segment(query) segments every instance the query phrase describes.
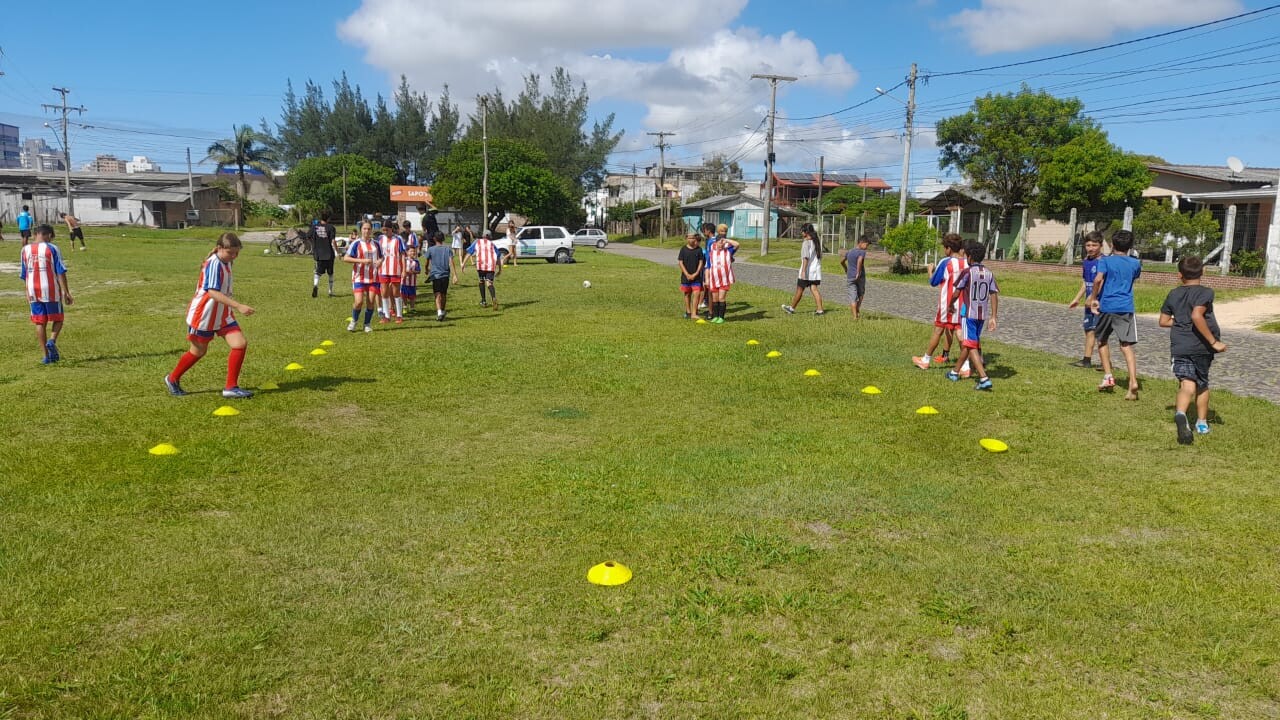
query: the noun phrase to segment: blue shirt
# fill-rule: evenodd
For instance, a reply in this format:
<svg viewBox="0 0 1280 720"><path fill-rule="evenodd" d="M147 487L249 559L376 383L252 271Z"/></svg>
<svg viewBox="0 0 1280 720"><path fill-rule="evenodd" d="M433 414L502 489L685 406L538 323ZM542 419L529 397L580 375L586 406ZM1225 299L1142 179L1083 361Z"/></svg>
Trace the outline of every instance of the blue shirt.
<svg viewBox="0 0 1280 720"><path fill-rule="evenodd" d="M31 229L33 219L31 213L24 211L17 215L17 226L19 231L27 231Z"/></svg>
<svg viewBox="0 0 1280 720"><path fill-rule="evenodd" d="M1102 257L1097 262L1096 272L1104 276L1103 284L1098 299L1100 312L1120 314L1135 312L1133 289L1134 282L1141 274L1141 263L1138 259L1123 255L1114 254Z"/></svg>
<svg viewBox="0 0 1280 720"><path fill-rule="evenodd" d="M1082 276L1084 284L1085 296L1085 300L1091 299L1092 293L1092 287L1098 271L1097 268L1100 257L1092 259L1086 257L1082 262Z"/></svg>

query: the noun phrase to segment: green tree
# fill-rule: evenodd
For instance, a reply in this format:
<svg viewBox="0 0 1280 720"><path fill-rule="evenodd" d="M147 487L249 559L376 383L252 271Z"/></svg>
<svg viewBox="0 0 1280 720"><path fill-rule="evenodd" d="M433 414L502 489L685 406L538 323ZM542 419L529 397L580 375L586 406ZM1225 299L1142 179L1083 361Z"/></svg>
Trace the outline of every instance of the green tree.
<svg viewBox="0 0 1280 720"><path fill-rule="evenodd" d="M893 271L903 273L909 272L917 268L925 253L937 249L939 241L938 231L921 218L913 222L906 222L886 231L880 241L884 249L895 256Z"/></svg>
<svg viewBox="0 0 1280 720"><path fill-rule="evenodd" d="M709 158L705 158L703 162L704 179L700 182L693 195L688 201L692 202L721 195L733 195L743 192L746 186L743 180L743 172L739 164L735 161L728 161L723 154L715 154Z"/></svg>
<svg viewBox="0 0 1280 720"><path fill-rule="evenodd" d="M489 144L489 215L485 225L494 230L506 213L511 212L526 216L539 224L569 224L581 214L567 181L556 176L552 171L546 154L529 143L516 140L490 138ZM438 206L474 211L482 208L483 149L480 140L464 140L455 144L448 155L436 164L437 179L433 187L433 194Z"/></svg>
<svg viewBox="0 0 1280 720"><path fill-rule="evenodd" d="M287 204L315 203L319 207L338 213L343 209L343 169L346 169L347 206L353 216L366 212L389 210L388 187L395 183L395 170L358 154L342 154L301 159L288 173L288 180L282 199Z"/></svg>
<svg viewBox="0 0 1280 720"><path fill-rule="evenodd" d="M824 194L823 203L828 212L842 212L846 217L855 218L864 216L870 219L883 219L887 214L896 217L899 204L898 194L877 195L868 193L865 202L862 198L863 193L862 188L847 186L833 190L829 195L834 196L828 206L828 196ZM918 200L908 197L906 207L908 213L919 213L921 206Z"/></svg>
<svg viewBox="0 0 1280 720"><path fill-rule="evenodd" d="M1097 129L1089 129L1067 143L1054 150L1049 160L1041 168L1035 206L1042 213L1061 213L1073 208L1095 211L1118 210L1130 202L1135 202L1152 182L1154 175L1147 169L1146 162L1138 156L1124 152L1109 142L1105 133Z"/></svg>
<svg viewBox="0 0 1280 720"><path fill-rule="evenodd" d="M460 135L460 114L457 106L450 102L449 87L445 85L428 122L424 147L421 159L422 165L418 169L418 182L431 182L434 176L434 169L437 163L448 154Z"/></svg>
<svg viewBox="0 0 1280 720"><path fill-rule="evenodd" d="M215 162L217 171L232 167L236 168L241 200L247 198L248 192L247 168L261 172L274 182L273 170L278 160L262 143L262 139L258 132L248 125L233 126L233 137L208 145L206 160Z"/></svg>
<svg viewBox="0 0 1280 720"><path fill-rule="evenodd" d="M610 221L618 221L629 222L633 220L635 212L653 206L653 202L646 199L642 199L633 203L629 201L608 208L606 219Z"/></svg>
<svg viewBox="0 0 1280 720"><path fill-rule="evenodd" d="M1195 213L1174 212L1169 201L1148 199L1134 216L1133 230L1138 249L1143 252L1151 252L1172 247L1179 255L1194 254L1202 257L1217 246L1223 235L1220 225L1208 209L1203 209ZM1113 230L1119 227L1118 222L1113 224Z"/></svg>
<svg viewBox="0 0 1280 720"><path fill-rule="evenodd" d="M969 112L939 121L936 126L941 168L954 168L968 177L974 188L990 192L998 200L999 216L992 228L1000 227L1016 205L1028 205L1033 202L1043 166L1050 161L1055 151L1094 127L1093 121L1081 115L1083 104L1076 98L1057 98L1042 90L1035 93L1024 84L1018 93L986 95L975 99Z"/></svg>
<svg viewBox="0 0 1280 720"><path fill-rule="evenodd" d="M334 91L334 99L324 118L324 131L327 141L326 154L358 153L373 126L373 118L368 103L364 98L359 87L351 86L344 71L339 81L333 81Z"/></svg>

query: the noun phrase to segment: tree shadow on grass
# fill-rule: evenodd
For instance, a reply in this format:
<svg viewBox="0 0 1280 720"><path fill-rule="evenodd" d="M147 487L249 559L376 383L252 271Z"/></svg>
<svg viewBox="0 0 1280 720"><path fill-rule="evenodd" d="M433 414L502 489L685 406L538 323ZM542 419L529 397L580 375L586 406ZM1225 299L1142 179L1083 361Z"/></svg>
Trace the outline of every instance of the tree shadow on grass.
<svg viewBox="0 0 1280 720"><path fill-rule="evenodd" d="M508 303L503 303L500 307L504 310L535 304L540 301L536 300L527 300L523 301Z"/></svg>
<svg viewBox="0 0 1280 720"><path fill-rule="evenodd" d="M162 350L164 351L147 352L125 353L114 355L98 355L73 359L63 363L72 366L77 366L94 363L161 357L175 357L181 354L181 350Z"/></svg>
<svg viewBox="0 0 1280 720"><path fill-rule="evenodd" d="M303 390L332 391L343 385L354 384L366 384L378 382L373 378L362 378L320 375L315 377L279 383L279 390L266 391L273 393L279 393Z"/></svg>
<svg viewBox="0 0 1280 720"><path fill-rule="evenodd" d="M762 310L748 313L740 313L730 314L726 311L725 319L730 322L757 321L767 318L766 311Z"/></svg>

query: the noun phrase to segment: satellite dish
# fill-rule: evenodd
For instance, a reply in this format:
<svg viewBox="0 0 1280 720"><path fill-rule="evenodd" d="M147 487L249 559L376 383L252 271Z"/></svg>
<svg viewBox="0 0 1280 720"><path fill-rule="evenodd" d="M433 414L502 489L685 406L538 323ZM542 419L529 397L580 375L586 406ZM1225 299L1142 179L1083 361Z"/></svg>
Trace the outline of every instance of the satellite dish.
<svg viewBox="0 0 1280 720"><path fill-rule="evenodd" d="M1232 156L1227 159L1227 165L1234 175L1241 172L1245 169L1245 165L1239 158Z"/></svg>

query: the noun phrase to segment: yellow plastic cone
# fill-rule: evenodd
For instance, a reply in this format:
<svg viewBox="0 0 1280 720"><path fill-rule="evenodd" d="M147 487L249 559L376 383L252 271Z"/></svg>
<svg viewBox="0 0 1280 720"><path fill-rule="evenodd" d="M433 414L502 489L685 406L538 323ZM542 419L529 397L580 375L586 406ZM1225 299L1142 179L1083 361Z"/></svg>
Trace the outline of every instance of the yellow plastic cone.
<svg viewBox="0 0 1280 720"><path fill-rule="evenodd" d="M298 371L304 369L302 365L298 363L294 362L285 366L285 371Z"/></svg>
<svg viewBox="0 0 1280 720"><path fill-rule="evenodd" d="M632 579L633 574L631 570L625 566L614 561L607 561L594 566L588 571L587 578L591 583L604 586L622 585Z"/></svg>
<svg viewBox="0 0 1280 720"><path fill-rule="evenodd" d="M752 339L748 339L750 340L746 341L746 345L751 346L756 346L760 344L758 340Z"/></svg>
<svg viewBox="0 0 1280 720"><path fill-rule="evenodd" d="M875 395L881 394L882 391L878 388L874 386L867 386L861 389L862 394Z"/></svg>
<svg viewBox="0 0 1280 720"><path fill-rule="evenodd" d="M174 445L167 443L161 443L149 449L149 454L160 456L174 455L179 454L179 450Z"/></svg>
<svg viewBox="0 0 1280 720"><path fill-rule="evenodd" d="M270 382L263 383L258 386L259 391L265 391L278 390L279 386L277 383L269 381Z"/></svg>
<svg viewBox="0 0 1280 720"><path fill-rule="evenodd" d="M695 324L708 324L708 321L704 318L701 318L697 319Z"/></svg>
<svg viewBox="0 0 1280 720"><path fill-rule="evenodd" d="M811 377L815 377L820 376L821 373L815 369L809 369L804 372L804 376Z"/></svg>
<svg viewBox="0 0 1280 720"><path fill-rule="evenodd" d="M988 451L995 453L1001 453L1007 451L1010 447L1004 442L996 439L988 438L984 438L979 441L981 446Z"/></svg>
<svg viewBox="0 0 1280 720"><path fill-rule="evenodd" d="M781 357L782 353L776 350L772 350L766 354L766 358L776 358Z"/></svg>
<svg viewBox="0 0 1280 720"><path fill-rule="evenodd" d="M313 356L317 356L326 355L327 351L322 348L315 348L309 353Z"/></svg>
<svg viewBox="0 0 1280 720"><path fill-rule="evenodd" d="M334 341L326 339L319 344L323 347L330 347L335 345Z"/></svg>
<svg viewBox="0 0 1280 720"><path fill-rule="evenodd" d="M240 411L230 406L222 406L213 411L213 416L225 417L240 415Z"/></svg>
<svg viewBox="0 0 1280 720"><path fill-rule="evenodd" d="M922 406L916 410L916 414L923 415L934 415L939 414L939 411L935 408L931 406Z"/></svg>

